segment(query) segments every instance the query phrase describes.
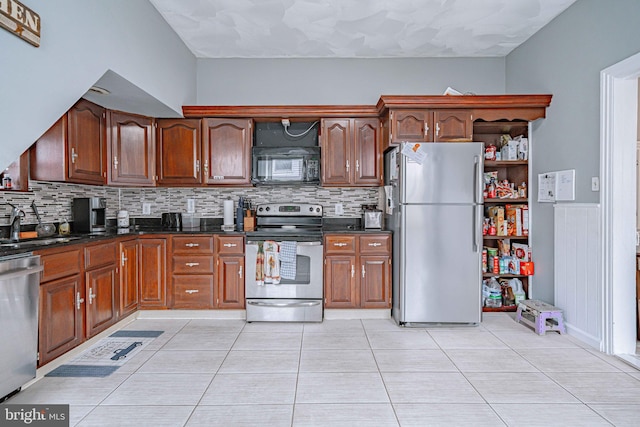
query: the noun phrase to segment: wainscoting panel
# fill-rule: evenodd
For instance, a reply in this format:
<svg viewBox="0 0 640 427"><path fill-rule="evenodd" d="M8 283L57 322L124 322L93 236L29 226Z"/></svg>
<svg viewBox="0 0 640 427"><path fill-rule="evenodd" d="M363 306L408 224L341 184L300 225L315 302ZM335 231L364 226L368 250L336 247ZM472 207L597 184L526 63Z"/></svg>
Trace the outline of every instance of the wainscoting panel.
<svg viewBox="0 0 640 427"><path fill-rule="evenodd" d="M602 305L602 295L600 245L601 238L600 223L600 204L555 204L554 209L554 273L555 305L564 310L566 325L570 333L593 347L599 348L601 339Z"/></svg>

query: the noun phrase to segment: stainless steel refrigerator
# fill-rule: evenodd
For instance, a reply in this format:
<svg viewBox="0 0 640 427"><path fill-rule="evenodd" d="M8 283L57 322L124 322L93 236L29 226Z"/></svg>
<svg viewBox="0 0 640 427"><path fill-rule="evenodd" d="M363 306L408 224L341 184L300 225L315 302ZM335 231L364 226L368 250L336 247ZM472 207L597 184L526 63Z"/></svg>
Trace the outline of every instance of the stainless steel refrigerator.
<svg viewBox="0 0 640 427"><path fill-rule="evenodd" d="M393 231L393 297L392 316L399 325L408 325L419 323L455 323L476 324L481 321L481 278L483 199L483 171L484 143L422 143L416 151L415 143L403 143L385 154L385 186L388 193L384 227ZM424 159L414 160L414 155L424 154ZM413 149L405 155L403 149Z"/></svg>

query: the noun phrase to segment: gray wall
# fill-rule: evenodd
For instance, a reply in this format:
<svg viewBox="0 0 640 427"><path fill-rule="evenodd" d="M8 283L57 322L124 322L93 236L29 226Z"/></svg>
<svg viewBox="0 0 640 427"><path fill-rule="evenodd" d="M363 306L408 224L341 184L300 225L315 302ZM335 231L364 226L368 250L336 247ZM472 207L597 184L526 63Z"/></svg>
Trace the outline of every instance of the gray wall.
<svg viewBox="0 0 640 427"><path fill-rule="evenodd" d="M576 169L576 203L599 203L601 194L591 191L591 176L599 176L600 146L600 71L640 51L640 2L636 0L603 1L599 0L579 0L509 55L506 59L506 88L508 93L552 93L553 99L546 118L535 125L533 143L534 158L532 171L534 176L542 172L569 169ZM534 202L531 208L534 227L532 242L536 267L534 297L553 302L553 208L551 204L541 204ZM535 194L538 182L534 182L531 189Z"/></svg>
<svg viewBox="0 0 640 427"><path fill-rule="evenodd" d="M413 58L409 59L197 59L197 82L198 88L197 101L198 105L340 105L375 104L381 95L440 95L449 85L459 91L480 94L503 94L505 89L505 58Z"/></svg>
<svg viewBox="0 0 640 427"><path fill-rule="evenodd" d="M14 160L40 136L108 70L113 71L175 111L181 112L181 105L195 102L195 89L196 59L150 3L146 0L120 0L98 1L72 0L30 0L27 5L41 16L41 46L36 48L3 29L0 30L0 61L1 65L0 92L0 167L4 167Z"/></svg>

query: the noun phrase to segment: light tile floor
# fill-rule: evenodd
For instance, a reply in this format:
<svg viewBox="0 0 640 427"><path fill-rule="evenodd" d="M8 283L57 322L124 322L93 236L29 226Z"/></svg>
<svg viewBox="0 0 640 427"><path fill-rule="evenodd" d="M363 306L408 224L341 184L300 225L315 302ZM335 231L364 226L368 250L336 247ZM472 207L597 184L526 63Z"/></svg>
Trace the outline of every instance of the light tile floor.
<svg viewBox="0 0 640 427"><path fill-rule="evenodd" d="M235 320L137 319L124 329L166 331L108 378L43 378L6 402L13 403L71 404L71 425L83 426L421 426L579 426L637 426L640 419L640 371L618 360L586 347L570 337L552 333L540 337L507 314L488 313L479 327L400 329L390 320L327 320L320 324L251 323Z"/></svg>

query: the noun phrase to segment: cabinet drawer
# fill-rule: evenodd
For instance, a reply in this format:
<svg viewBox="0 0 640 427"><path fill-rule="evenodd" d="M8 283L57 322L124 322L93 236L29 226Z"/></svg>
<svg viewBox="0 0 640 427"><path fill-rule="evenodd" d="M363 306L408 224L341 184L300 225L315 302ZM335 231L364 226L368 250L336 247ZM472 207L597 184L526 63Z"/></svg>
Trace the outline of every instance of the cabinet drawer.
<svg viewBox="0 0 640 427"><path fill-rule="evenodd" d="M173 298L174 296L173 308L213 308L213 275L197 275L179 276L177 275L173 277Z"/></svg>
<svg viewBox="0 0 640 427"><path fill-rule="evenodd" d="M173 253L184 253L195 254L202 253L213 254L213 240L212 236L196 236L190 235L188 236L172 236L172 247Z"/></svg>
<svg viewBox="0 0 640 427"><path fill-rule="evenodd" d="M115 242L114 242L85 247L84 251L85 259L85 269L87 270L115 263L117 259L117 246Z"/></svg>
<svg viewBox="0 0 640 427"><path fill-rule="evenodd" d="M360 238L360 253L365 254L369 254L373 253L380 254L389 254L391 250L390 243L391 242L390 235L361 235Z"/></svg>
<svg viewBox="0 0 640 427"><path fill-rule="evenodd" d="M219 254L244 254L244 236L215 236L216 252Z"/></svg>
<svg viewBox="0 0 640 427"><path fill-rule="evenodd" d="M355 252L356 244L356 236L352 235L331 235L325 237L325 253L351 253Z"/></svg>
<svg viewBox="0 0 640 427"><path fill-rule="evenodd" d="M41 254L41 263L44 268L42 275L41 283L49 282L49 281L69 276L80 273L82 265L82 255L80 247L75 247L64 251L50 254Z"/></svg>
<svg viewBox="0 0 640 427"><path fill-rule="evenodd" d="M172 258L172 272L175 274L213 274L214 270L213 263L213 256L184 256L174 255Z"/></svg>

